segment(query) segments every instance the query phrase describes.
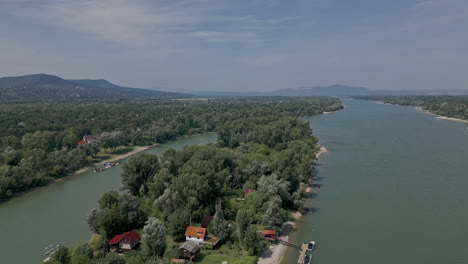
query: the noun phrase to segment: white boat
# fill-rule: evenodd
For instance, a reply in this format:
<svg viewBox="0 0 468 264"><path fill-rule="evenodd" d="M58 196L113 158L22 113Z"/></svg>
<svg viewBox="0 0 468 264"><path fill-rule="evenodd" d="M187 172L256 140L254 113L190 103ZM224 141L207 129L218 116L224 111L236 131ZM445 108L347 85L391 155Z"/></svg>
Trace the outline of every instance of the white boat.
<svg viewBox="0 0 468 264"><path fill-rule="evenodd" d="M303 264L310 264L312 259L312 256L309 255L305 255L303 259Z"/></svg>
<svg viewBox="0 0 468 264"><path fill-rule="evenodd" d="M307 251L312 251L313 250L315 246L315 242L314 241L310 241L307 246Z"/></svg>

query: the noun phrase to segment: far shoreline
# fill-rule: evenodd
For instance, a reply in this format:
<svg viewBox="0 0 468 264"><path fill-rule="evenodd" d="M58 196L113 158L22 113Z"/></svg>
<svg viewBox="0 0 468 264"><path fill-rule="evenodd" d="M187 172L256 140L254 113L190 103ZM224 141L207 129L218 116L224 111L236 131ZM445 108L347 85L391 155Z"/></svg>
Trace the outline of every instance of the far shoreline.
<svg viewBox="0 0 468 264"><path fill-rule="evenodd" d="M429 111L421 108L422 107L416 106L415 108L419 110L432 115L435 116L436 119L439 119L452 121L464 123L468 123L468 120L467 120L456 118L445 116L439 115Z"/></svg>

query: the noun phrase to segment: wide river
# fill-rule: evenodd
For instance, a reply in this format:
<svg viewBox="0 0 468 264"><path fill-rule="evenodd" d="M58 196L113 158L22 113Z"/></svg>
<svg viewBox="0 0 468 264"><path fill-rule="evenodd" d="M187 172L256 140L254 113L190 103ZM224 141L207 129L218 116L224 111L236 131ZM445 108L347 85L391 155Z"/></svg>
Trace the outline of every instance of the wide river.
<svg viewBox="0 0 468 264"><path fill-rule="evenodd" d="M329 152L321 156L318 162L316 179L322 188L314 190L313 198L307 206L311 208L311 214L306 215L291 238L293 242L316 241L317 246L313 253L313 264L441 264L468 264L468 124L442 120L411 107L394 106L371 101L344 99L345 110L309 118L314 133ZM296 263L299 254L297 250L291 250L283 263Z"/></svg>
<svg viewBox="0 0 468 264"><path fill-rule="evenodd" d="M49 245L58 241L70 246L80 240L89 241L91 233L87 227L86 216L90 210L98 207L97 201L104 192L111 190L117 190L122 187L120 175L121 165L99 173L90 172L70 177L46 187L40 188L4 203L0 204L0 263L11 264L28 264L41 263L44 258L45 248ZM169 148L180 150L187 145L214 143L217 138L217 134L205 134L205 135L182 138L174 142L159 145L145 152L159 155Z"/></svg>

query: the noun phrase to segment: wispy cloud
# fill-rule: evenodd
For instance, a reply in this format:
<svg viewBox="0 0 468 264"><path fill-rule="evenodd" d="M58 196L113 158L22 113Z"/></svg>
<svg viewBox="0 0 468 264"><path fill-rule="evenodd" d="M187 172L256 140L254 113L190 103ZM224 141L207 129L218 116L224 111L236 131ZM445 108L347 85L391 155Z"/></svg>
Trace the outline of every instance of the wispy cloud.
<svg viewBox="0 0 468 264"><path fill-rule="evenodd" d="M81 33L88 34L94 38L122 44L139 46L144 45L165 45L170 46L180 38L195 38L211 42L230 42L234 43L249 42L259 37L263 32L271 29L279 24L286 23L297 18L291 17L280 17L260 19L250 15L220 15L221 11L229 8L229 4L223 1L195 0L154 1L150 2L139 0L82 0L78 1L72 0L51 0L40 2L33 2L34 8L25 9L24 6L15 10L15 14L41 21L50 25ZM212 30L217 26L222 26L222 30Z"/></svg>

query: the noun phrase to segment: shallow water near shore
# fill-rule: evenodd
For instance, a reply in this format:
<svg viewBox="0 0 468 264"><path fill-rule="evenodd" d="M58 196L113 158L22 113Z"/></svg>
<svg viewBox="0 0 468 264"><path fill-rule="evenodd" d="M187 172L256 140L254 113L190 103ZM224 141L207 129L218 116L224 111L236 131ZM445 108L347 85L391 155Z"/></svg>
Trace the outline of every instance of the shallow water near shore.
<svg viewBox="0 0 468 264"><path fill-rule="evenodd" d="M321 155L316 168L316 181L322 188L314 190L313 199L306 204L310 211L297 226L297 231L293 233L291 242L317 241L317 246L313 253L313 264L376 264L409 263L413 264L468 263L468 251L465 246L468 235L468 133L467 124L440 119L411 107L382 104L371 101L344 99L345 109L335 113L309 118L314 132L329 152ZM296 263L299 252L291 248L283 263Z"/></svg>
<svg viewBox="0 0 468 264"><path fill-rule="evenodd" d="M104 192L111 190L117 190L122 187L120 173L122 165L96 173L90 171L70 177L46 187L42 187L0 204L0 233L2 237L0 241L0 263L17 264L27 264L42 263L46 247L53 243L60 242L72 247L78 240L89 241L91 233L87 227L86 216L90 210L98 207L97 201ZM198 136L185 137L173 142L162 144L140 153L161 154L170 147L180 151L184 146L213 143L217 140L217 134L211 133Z"/></svg>

